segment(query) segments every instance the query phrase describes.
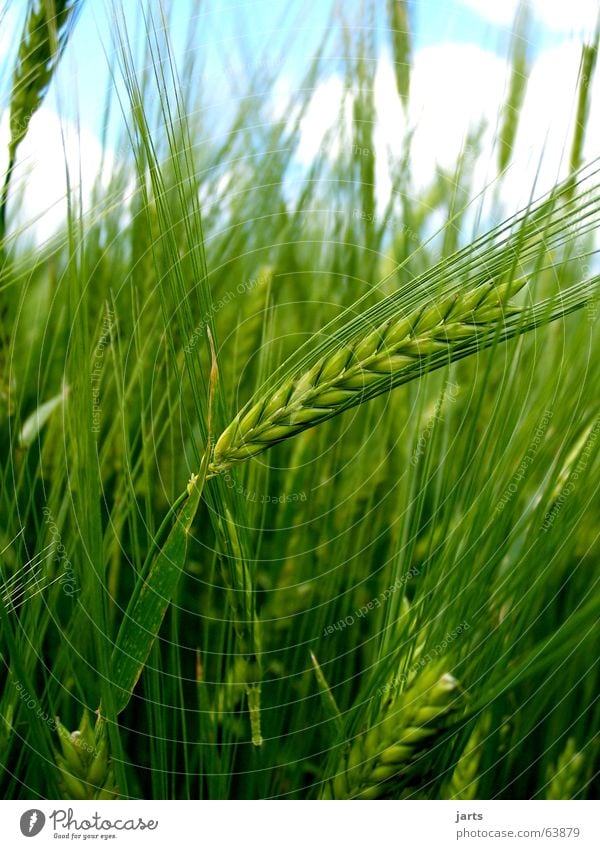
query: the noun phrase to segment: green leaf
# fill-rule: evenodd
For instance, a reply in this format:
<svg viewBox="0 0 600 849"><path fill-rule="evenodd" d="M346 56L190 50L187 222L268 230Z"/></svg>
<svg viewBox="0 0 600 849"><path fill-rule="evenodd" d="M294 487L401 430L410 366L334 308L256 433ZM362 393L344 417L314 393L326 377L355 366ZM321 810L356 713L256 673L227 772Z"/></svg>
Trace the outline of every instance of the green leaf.
<svg viewBox="0 0 600 849"><path fill-rule="evenodd" d="M54 411L65 402L68 394L68 387L65 386L61 392L48 401L39 406L34 412L27 417L21 429L19 436L19 445L26 448L30 446L38 437L42 429Z"/></svg>
<svg viewBox="0 0 600 849"><path fill-rule="evenodd" d="M113 679L115 691L115 709L118 714L125 709L140 676L180 579L185 564L189 533L200 503L206 474L206 462L199 475L193 475L188 485L188 497L178 515L165 543L154 558L147 576L140 575L120 629L112 656Z"/></svg>

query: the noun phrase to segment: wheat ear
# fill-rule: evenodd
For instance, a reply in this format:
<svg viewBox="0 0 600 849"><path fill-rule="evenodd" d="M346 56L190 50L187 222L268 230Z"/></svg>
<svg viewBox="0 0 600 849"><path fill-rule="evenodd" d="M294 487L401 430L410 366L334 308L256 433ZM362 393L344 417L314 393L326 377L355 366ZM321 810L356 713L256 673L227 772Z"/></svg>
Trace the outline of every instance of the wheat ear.
<svg viewBox="0 0 600 849"><path fill-rule="evenodd" d="M10 105L10 124L9 161L0 201L0 239L4 236L7 197L18 146L26 134L31 118L39 107L49 85L68 36L69 27L82 0L35 0L30 5L19 47L17 59L13 75Z"/></svg>
<svg viewBox="0 0 600 849"><path fill-rule="evenodd" d="M106 727L104 719L99 715L93 730L86 710L83 715L79 729L71 733L63 726L57 717L56 722L61 751L55 754L55 759L61 774L61 783L66 798L107 800L115 798L118 794L109 757Z"/></svg>
<svg viewBox="0 0 600 849"><path fill-rule="evenodd" d="M392 44L396 82L397 89L405 109L407 108L410 86L410 73L412 62L412 52L409 7L407 0L388 0L388 9L389 25Z"/></svg>
<svg viewBox="0 0 600 849"><path fill-rule="evenodd" d="M457 680L448 673L440 674L440 666L423 671L398 698L384 709L380 721L354 739L343 752L336 774L326 784L321 797L328 799L374 799L384 797L398 798L412 795L425 778L427 759L425 755L437 738L447 729L450 719L460 705L460 689Z"/></svg>
<svg viewBox="0 0 600 849"><path fill-rule="evenodd" d="M553 800L568 800L573 799L585 784L585 775L587 766L584 754L578 750L574 738L569 738L563 751L558 758L556 764L547 770L547 777L548 783L546 791L546 799Z"/></svg>
<svg viewBox="0 0 600 849"><path fill-rule="evenodd" d="M271 395L239 413L218 439L209 471L214 474L263 451L273 445L321 422L348 408L388 390L398 383L400 376L417 377L431 358L447 360L462 349L470 349L482 336L493 337L503 319L519 312L519 308L507 304L508 300L526 284L523 279L497 286L493 283L483 284L464 294L454 294L436 303L419 308L409 314L389 319L320 360L306 372L287 382Z"/></svg>
<svg viewBox="0 0 600 849"><path fill-rule="evenodd" d="M491 714L487 713L475 726L460 757L457 762L446 789L445 798L451 799L472 800L477 798L481 758L490 727Z"/></svg>

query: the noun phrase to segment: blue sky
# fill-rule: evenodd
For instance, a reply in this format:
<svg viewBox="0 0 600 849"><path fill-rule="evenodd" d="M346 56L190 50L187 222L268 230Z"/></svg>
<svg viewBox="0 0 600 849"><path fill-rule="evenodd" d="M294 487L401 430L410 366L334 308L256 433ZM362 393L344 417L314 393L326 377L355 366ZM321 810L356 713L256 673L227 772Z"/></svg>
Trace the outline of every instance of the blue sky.
<svg viewBox="0 0 600 849"><path fill-rule="evenodd" d="M182 57L190 31L189 22L192 17L197 25L193 46L206 60L209 77L219 77L225 68L242 73L263 61L276 60L278 70L292 80L300 80L310 58L325 34L335 0L308 2L301 0L210 0L201 4L194 0L176 0L171 9L172 37L176 53ZM489 0L420 0L410 5L415 50L446 42L476 45L495 55L506 57L516 0L495 0L496 10ZM111 53L111 36L112 0L86 0L60 76L61 82L75 83L79 97L62 100L62 109L78 110L83 125L97 132L109 74L105 51ZM535 0L532 11L529 48L532 60L543 51L564 41L569 35L568 27L556 30L552 15L536 13L560 0ZM130 37L141 32L140 0L123 0L116 4L124 12ZM590 0L575 0L567 5L561 0L559 5L572 9L571 19L574 28L589 15ZM384 49L387 44L385 29L385 1L377 0L378 38ZM343 4L344 13L350 23L360 8L359 0ZM8 26L17 36L23 15L11 15ZM160 3L151 1L150 7L157 20L160 15ZM10 42L15 45L18 39L11 37Z"/></svg>
<svg viewBox="0 0 600 849"><path fill-rule="evenodd" d="M483 117L489 126L487 161L494 161L493 130L506 95L511 27L519 0L421 0L411 5L414 60L411 81L411 112L405 117L398 102L388 48L384 0L375 0L375 31L381 50L376 82L378 160L385 170L386 152L408 127L417 128L413 168L416 184L427 185L437 165L453 165L471 126ZM178 61L183 62L187 45L205 69L196 79L204 102L214 104L205 114L209 132L216 127L219 114L233 112L251 74L260 74L263 62L277 75L281 104L274 103L275 114L298 84L328 28L334 0L172 0L170 34ZM51 206L64 192L64 153L60 134L65 122L79 126L68 159L90 182L96 173L102 153L100 144L102 116L110 78L107 56L113 55L114 9L125 18L129 39L143 44L143 4L135 0L86 0L55 80L20 152L23 160L38 170L28 184L28 215ZM543 152L546 163L545 181L551 185L559 174L572 119L583 31L592 31L598 11L598 0L531 0L529 39L530 77L515 158L514 179L515 204L520 184L530 187L530 176ZM314 102L304 123L300 159L306 166L317 153L325 123L336 114L342 90L339 38L329 43L329 59L314 93ZM0 66L10 68L19 39L26 3L8 4L9 12L0 30ZM590 119L588 156L600 156L600 113L597 95ZM348 0L340 5L349 26L358 19L362 0ZM108 141L114 149L122 120L113 97L113 122L117 131ZM0 122L0 170L8 126L6 111ZM10 73L0 74L3 103L7 102ZM382 198L390 179L383 169L377 176ZM157 23L160 19L160 0L151 0L149 7ZM484 185L491 175L483 170L478 176Z"/></svg>

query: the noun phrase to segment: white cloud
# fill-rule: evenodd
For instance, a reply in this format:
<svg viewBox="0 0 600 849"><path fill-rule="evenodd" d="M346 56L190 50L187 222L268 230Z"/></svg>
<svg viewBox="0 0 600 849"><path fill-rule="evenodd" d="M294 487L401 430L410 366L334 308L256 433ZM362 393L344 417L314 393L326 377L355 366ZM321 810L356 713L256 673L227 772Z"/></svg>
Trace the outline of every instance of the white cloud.
<svg viewBox="0 0 600 849"><path fill-rule="evenodd" d="M414 129L412 152L412 177L415 185L423 187L432 181L437 165L452 169L463 147L469 131L484 117L496 122L489 106L502 101L507 75L507 64L493 54L473 45L442 44L417 51L411 76L410 109L406 117L397 95L393 66L388 58L380 59L375 78L375 100L378 120L373 134L376 156L378 195L380 204L385 203L391 185L387 166L388 152L399 158L402 151L402 143L408 129ZM319 151L327 130L338 122L343 89L341 77L333 76L317 86L302 124L298 157L304 165L310 164ZM346 103L343 113L347 137L351 138L351 103ZM331 148L331 156L336 157L339 141Z"/></svg>
<svg viewBox="0 0 600 849"><path fill-rule="evenodd" d="M528 5L534 18L551 30L556 32L571 33L593 33L598 15L598 0L570 0L566 2L562 0L529 0ZM513 23L520 0L459 0L460 5L471 8L486 19L495 24L509 26Z"/></svg>
<svg viewBox="0 0 600 849"><path fill-rule="evenodd" d="M570 33L578 32L588 34L593 33L598 19L599 10L597 0L570 0L566 2L562 0L534 0L534 12L538 18L552 30Z"/></svg>
<svg viewBox="0 0 600 849"><path fill-rule="evenodd" d="M507 187L515 197L525 200L524 193L531 185L539 165L538 188L536 192L549 190L556 180L567 176L571 145L575 126L577 102L577 83L581 52L581 45L573 40L544 52L535 63L532 69L520 118L513 163L507 176ZM583 153L584 159L592 159L599 154L598 141L600 134L600 84L596 74L590 101L590 108Z"/></svg>
<svg viewBox="0 0 600 849"><path fill-rule="evenodd" d="M71 188L75 198L81 190L84 212L89 212L92 187L99 173L102 160L102 146L91 132L83 128L79 130L71 123L59 119L55 112L42 106L32 118L27 134L18 149L18 156L11 186L12 210L17 198L17 213L13 228L18 227L41 243L53 235L67 219L66 193L67 189L66 165L68 165ZM9 139L8 110L0 117L0 173L4 173L7 166L7 147ZM106 173L110 174L113 160L110 154L105 157Z"/></svg>
<svg viewBox="0 0 600 849"><path fill-rule="evenodd" d="M500 110L507 97L510 74L510 65L490 51L469 44L448 43L424 48L416 53L412 72L409 116L405 116L397 95L393 69L389 59L381 58L376 74L375 95L378 121L374 134L377 168L377 195L380 208L387 201L391 184L387 162L388 150L399 157L403 139L408 129L415 129L411 150L411 174L415 189L422 189L433 181L438 166L447 169L454 167L470 132L484 121L487 127L481 139L482 151L474 174L474 188L477 192L497 178L497 153L493 144L498 132ZM575 115L581 44L572 40L543 52L533 64L522 111L511 166L501 185L501 198L509 212L528 202L536 178L535 194L539 195L553 186L557 178L566 176ZM340 77L331 77L317 87L303 123L299 158L307 165L319 150L326 129L337 122L343 87ZM600 88L597 74L583 155L590 159L597 155L600 135ZM345 111L347 126L350 121L351 109L348 103Z"/></svg>
<svg viewBox="0 0 600 849"><path fill-rule="evenodd" d="M348 103L343 104L344 86L342 79L337 75L333 75L316 86L310 103L302 120L300 128L300 140L297 152L297 157L300 162L305 165L311 164L319 154L326 137L327 132L338 125L341 108L346 129L350 126L350 111ZM275 92L276 99L275 112L278 118L286 117L284 113L290 98L291 86L287 79ZM331 151L335 156L339 150L339 139L335 139L331 147Z"/></svg>
<svg viewBox="0 0 600 849"><path fill-rule="evenodd" d="M388 164L389 151L398 159L407 130L413 130L411 174L415 190L426 188L433 180L438 166L452 170L471 130L485 120L487 127L482 140L483 150L475 171L474 188L476 192L496 178L497 153L493 148L500 108L506 97L511 67L494 53L474 45L447 43L420 49L415 56L411 79L410 109L406 117L398 98L392 65L388 57L380 58L375 79L375 96L378 120L374 133L377 168L377 195L380 208L387 200L391 185ZM559 176L565 176L573 129L581 45L572 39L539 55L532 68L511 166L501 186L501 197L510 212L528 200L534 178L539 171L536 195L550 188ZM20 149L12 196L22 190L23 205L17 220L22 223L38 219L29 229L39 242L53 234L66 219L65 152L61 135L61 122L50 108L42 108L35 116ZM302 124L297 160L300 165L309 166L321 150L328 129L337 126L345 87L341 78L334 75L318 84ZM90 131L62 122L66 138L66 156L74 188L78 184L80 170L84 208L89 210L91 189L98 173L102 157L101 144ZM600 81L596 73L585 152L589 159L598 154L600 131ZM0 121L0 174L6 166L6 146L8 139L8 118L5 112ZM283 118L291 86L284 84L274 104L275 117ZM351 140L352 105L348 96L342 110L346 139ZM231 174L224 174L216 194L219 198ZM105 174L110 175L114 158L107 156ZM331 152L335 156L341 142L339 137Z"/></svg>
<svg viewBox="0 0 600 849"><path fill-rule="evenodd" d="M504 99L508 70L506 62L490 52L474 45L447 43L423 49L416 54L411 82L410 123L416 130L412 146L413 158L413 171L416 182L423 183L431 179L435 164L448 168L453 168L469 134L483 120L495 125L497 105ZM386 89L391 92L391 66L388 72L389 81ZM394 129L391 125L387 135L392 138ZM382 108L385 102L383 92L380 97Z"/></svg>

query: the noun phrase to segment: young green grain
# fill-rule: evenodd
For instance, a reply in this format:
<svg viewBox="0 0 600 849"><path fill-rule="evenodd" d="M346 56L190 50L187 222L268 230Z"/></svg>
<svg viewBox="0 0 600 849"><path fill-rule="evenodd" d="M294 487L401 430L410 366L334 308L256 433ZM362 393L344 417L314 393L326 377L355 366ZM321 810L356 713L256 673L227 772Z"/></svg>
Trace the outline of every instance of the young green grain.
<svg viewBox="0 0 600 849"><path fill-rule="evenodd" d="M384 709L378 722L356 737L342 753L335 773L323 789L322 798L345 799L375 799L385 797L399 798L412 795L422 782L427 768L427 753L435 742L447 729L451 719L460 706L460 689L457 680L447 672L442 674L437 664L419 675L400 696Z"/></svg>
<svg viewBox="0 0 600 849"><path fill-rule="evenodd" d="M528 76L527 41L527 3L521 2L518 8L513 31L512 52L512 64L508 98L504 105L500 130L498 154L498 165L500 172L504 171L510 161L514 147L520 113L523 105Z"/></svg>
<svg viewBox="0 0 600 849"><path fill-rule="evenodd" d="M594 43L583 45L578 83L578 98L574 132L570 156L570 170L573 175L580 168L583 158L583 149L585 138L585 130L588 123L591 99L590 95L598 54L599 34L597 34Z"/></svg>
<svg viewBox="0 0 600 849"><path fill-rule="evenodd" d="M106 800L115 798L118 793L109 756L107 735L105 721L101 715L97 717L94 729L92 729L87 711L85 711L78 729L71 733L64 727L58 718L55 719L61 752L55 752L55 760L61 775L61 784L66 798L85 800Z"/></svg>
<svg viewBox="0 0 600 849"><path fill-rule="evenodd" d="M411 313L392 318L320 360L306 372L287 382L272 394L240 413L223 433L216 444L210 469L212 473L221 472L233 464L257 455L279 441L286 439L376 395L388 391L400 376L415 377L425 370L432 357L448 362L458 352L483 336L490 337L507 317L518 313L519 309L506 303L525 283L525 279L498 286L490 283L463 294L454 294L439 302L421 307Z"/></svg>
<svg viewBox="0 0 600 849"><path fill-rule="evenodd" d="M68 37L70 27L81 4L81 0L32 0L19 47L18 56L13 75L10 103L10 126L9 161L0 201L0 241L5 236L6 206L10 182L16 159L17 148L27 132L30 121L43 100Z"/></svg>
<svg viewBox="0 0 600 849"><path fill-rule="evenodd" d="M408 4L405 0L388 0L388 14L394 62L394 67L397 89L404 107L407 108L410 88L410 75L412 58L411 31Z"/></svg>
<svg viewBox="0 0 600 849"><path fill-rule="evenodd" d="M455 767L443 797L450 799L469 800L477 799L478 779L481 760L490 726L490 713L485 715L477 722Z"/></svg>
<svg viewBox="0 0 600 849"><path fill-rule="evenodd" d="M558 758L555 765L549 768L547 775L548 783L546 791L546 799L553 800L569 800L575 797L582 788L585 782L585 775L588 765L588 761L583 752L578 751L575 739L569 738L563 751Z"/></svg>
<svg viewBox="0 0 600 849"><path fill-rule="evenodd" d="M311 650L310 654L320 695L321 695L322 703L329 718L334 721L339 731L342 727L342 716L334 696L318 661L314 653Z"/></svg>

